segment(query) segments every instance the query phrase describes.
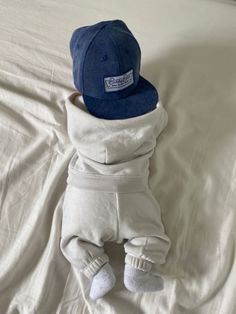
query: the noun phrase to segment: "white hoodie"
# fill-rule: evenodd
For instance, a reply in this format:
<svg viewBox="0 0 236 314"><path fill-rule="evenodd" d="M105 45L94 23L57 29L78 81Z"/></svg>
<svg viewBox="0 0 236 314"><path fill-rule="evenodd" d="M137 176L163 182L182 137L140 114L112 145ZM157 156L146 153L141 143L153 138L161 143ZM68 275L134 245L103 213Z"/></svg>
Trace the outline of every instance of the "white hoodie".
<svg viewBox="0 0 236 314"><path fill-rule="evenodd" d="M74 147L76 148L76 152L71 161L69 167L69 173L75 173L95 175L126 177L141 177L148 181L149 169L149 159L153 153L156 145L156 139L165 127L168 121L168 117L167 113L160 102L159 102L154 110L143 115L127 119L111 120L98 118L90 114L84 105L82 97L78 92L74 92L66 101L67 119L67 128L69 137Z"/></svg>

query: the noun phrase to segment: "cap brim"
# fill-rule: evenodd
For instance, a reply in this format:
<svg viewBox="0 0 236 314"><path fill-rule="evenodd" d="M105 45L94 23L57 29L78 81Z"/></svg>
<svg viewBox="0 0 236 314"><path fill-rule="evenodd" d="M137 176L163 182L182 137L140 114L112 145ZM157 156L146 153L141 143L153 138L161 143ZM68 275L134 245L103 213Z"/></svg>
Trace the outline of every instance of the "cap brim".
<svg viewBox="0 0 236 314"><path fill-rule="evenodd" d="M89 112L93 115L99 118L108 119L120 119L131 118L140 115L144 114L155 109L157 104L159 100L158 94L156 88L148 81L141 76L140 75L139 81L136 87L129 96L116 100L107 100L95 98L85 95L83 97L84 101Z"/></svg>

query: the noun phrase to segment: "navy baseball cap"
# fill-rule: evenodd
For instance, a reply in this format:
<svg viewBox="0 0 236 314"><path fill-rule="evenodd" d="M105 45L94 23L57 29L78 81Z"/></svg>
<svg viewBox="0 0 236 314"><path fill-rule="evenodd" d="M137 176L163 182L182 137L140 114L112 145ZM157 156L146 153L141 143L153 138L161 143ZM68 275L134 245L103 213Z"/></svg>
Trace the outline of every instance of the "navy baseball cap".
<svg viewBox="0 0 236 314"><path fill-rule="evenodd" d="M84 102L89 112L95 116L110 119L119 119L132 117L146 113L155 109L159 98L156 88L149 82L140 75L141 51L137 41L125 23L120 20L111 20L97 23L93 25L81 27L75 30L72 35L70 42L70 50L73 62L73 77L75 86L83 96Z"/></svg>

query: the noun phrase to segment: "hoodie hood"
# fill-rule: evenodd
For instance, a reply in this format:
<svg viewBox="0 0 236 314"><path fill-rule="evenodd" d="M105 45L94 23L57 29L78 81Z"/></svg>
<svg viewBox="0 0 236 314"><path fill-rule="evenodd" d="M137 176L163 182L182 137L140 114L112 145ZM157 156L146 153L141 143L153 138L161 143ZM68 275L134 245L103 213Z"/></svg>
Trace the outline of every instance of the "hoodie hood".
<svg viewBox="0 0 236 314"><path fill-rule="evenodd" d="M85 157L102 164L112 164L127 161L135 158L146 153L155 147L156 143L156 139L167 124L168 117L166 112L159 101L154 110L143 115L126 119L114 120L110 120L98 118L90 114L83 102L82 96L77 92L75 92L66 99L67 121L67 127L68 135L73 145L79 153Z"/></svg>

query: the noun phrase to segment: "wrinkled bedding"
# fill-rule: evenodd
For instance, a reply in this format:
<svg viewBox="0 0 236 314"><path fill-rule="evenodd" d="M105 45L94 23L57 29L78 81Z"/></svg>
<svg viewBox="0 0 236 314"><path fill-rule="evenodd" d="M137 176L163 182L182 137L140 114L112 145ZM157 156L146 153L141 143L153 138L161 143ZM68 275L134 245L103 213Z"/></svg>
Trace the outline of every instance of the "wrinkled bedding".
<svg viewBox="0 0 236 314"><path fill-rule="evenodd" d="M34 1L1 0L0 5L0 233L0 314L72 314L102 313L137 314L235 314L236 264L235 250L236 216L236 101L236 4L232 1L156 0L144 1L70 0L66 1L42 0ZM165 289L159 293L133 294L125 290L122 279L124 252L122 245L107 243L106 248L117 277L116 287L106 297L95 302L88 298L89 287L87 279L75 273L60 251L59 245L63 202L67 175L67 168L74 151L66 132L65 98L74 91L68 42L74 28L103 20L116 18L124 20L138 39L142 50L142 75L151 81L158 89L162 103L168 113L169 123L157 142L157 147L150 163L150 185L161 206L163 223L172 244L166 263L156 270L165 278Z"/></svg>

